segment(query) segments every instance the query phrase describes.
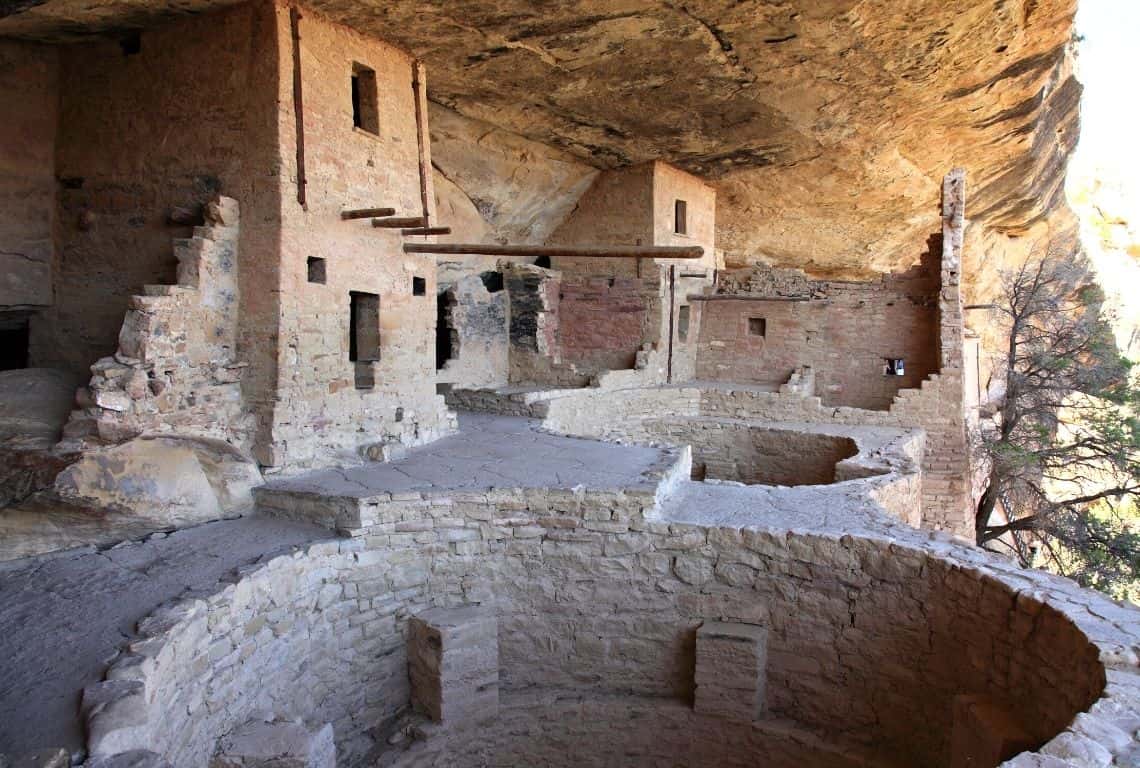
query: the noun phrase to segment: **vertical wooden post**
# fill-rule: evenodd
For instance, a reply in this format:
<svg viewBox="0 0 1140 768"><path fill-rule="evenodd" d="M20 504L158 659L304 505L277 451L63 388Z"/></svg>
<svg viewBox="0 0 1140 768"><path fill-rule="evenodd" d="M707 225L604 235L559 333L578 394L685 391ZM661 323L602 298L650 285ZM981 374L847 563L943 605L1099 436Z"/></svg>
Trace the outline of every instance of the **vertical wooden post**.
<svg viewBox="0 0 1140 768"><path fill-rule="evenodd" d="M303 102L301 68L299 24L301 16L298 8L294 6L290 10L290 20L292 40L293 76L293 101L295 116L296 139L297 187L297 200L304 210L307 210L304 137Z"/></svg>
<svg viewBox="0 0 1140 768"><path fill-rule="evenodd" d="M430 136L428 126L426 80L426 71L422 61L416 60L413 64L413 92L415 103L415 110L422 213L426 227L434 216L434 193L432 179L430 147Z"/></svg>
<svg viewBox="0 0 1140 768"><path fill-rule="evenodd" d="M672 383L673 356L674 346L674 330L675 321L674 316L675 310L676 266L668 266L669 284L669 309L668 332L667 378L667 383Z"/></svg>

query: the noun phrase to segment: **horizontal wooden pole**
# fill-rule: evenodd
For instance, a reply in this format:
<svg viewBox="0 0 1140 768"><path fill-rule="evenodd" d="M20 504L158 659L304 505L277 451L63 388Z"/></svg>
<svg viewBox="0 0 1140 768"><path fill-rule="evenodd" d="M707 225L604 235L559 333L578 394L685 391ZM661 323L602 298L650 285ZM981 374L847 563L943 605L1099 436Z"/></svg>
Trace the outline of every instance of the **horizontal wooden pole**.
<svg viewBox="0 0 1140 768"><path fill-rule="evenodd" d="M358 209L350 210L345 210L341 212L341 216L342 220L360 219L376 217L393 216L396 212L394 208L384 207L379 208Z"/></svg>
<svg viewBox="0 0 1140 768"><path fill-rule="evenodd" d="M395 228L421 228L427 226L427 220L423 217L391 217L387 218L372 218L372 227Z"/></svg>
<svg viewBox="0 0 1140 768"><path fill-rule="evenodd" d="M451 234L451 227L422 227L420 228L401 229L400 234L404 236L417 236L440 235L447 235Z"/></svg>
<svg viewBox="0 0 1140 768"><path fill-rule="evenodd" d="M580 246L507 245L489 244L454 244L450 243L420 244L409 243L403 246L405 253L416 253L446 255L530 256L540 256L570 258L651 258L674 259L700 259L704 254L703 247L697 246L613 246L602 245Z"/></svg>

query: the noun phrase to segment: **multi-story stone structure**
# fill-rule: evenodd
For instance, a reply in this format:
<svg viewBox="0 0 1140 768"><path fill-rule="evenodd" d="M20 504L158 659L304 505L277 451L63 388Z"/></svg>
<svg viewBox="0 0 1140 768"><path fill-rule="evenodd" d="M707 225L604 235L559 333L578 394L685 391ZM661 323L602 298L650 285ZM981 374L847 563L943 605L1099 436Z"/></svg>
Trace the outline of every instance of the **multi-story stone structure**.
<svg viewBox="0 0 1140 768"><path fill-rule="evenodd" d="M776 257L727 262L722 247L800 225L760 217L730 169L758 172L791 149L759 140L784 120L736 97L753 86L752 51L727 42L743 22L718 26L687 7L563 19L559 8L518 34L500 35L513 16L473 2L468 20L422 2L422 24L452 31L423 43L398 4L308 7L263 0L164 19L121 15L112 29L62 0L0 18L0 58L0 90L10 111L0 126L0 332L5 340L0 533L0 765L117 767L646 765L831 767L1132 765L1140 751L1140 614L1047 573L1027 571L973 545L967 427L982 377L977 345L965 342L962 265L969 261L964 170L920 187L925 244L857 276ZM578 121L556 148L535 141L567 114L531 103L550 125L526 138L449 113L444 104L494 102L498 86L456 73L519 52L552 66L564 100L590 81L564 82L586 56L633 56L648 39L659 50L700 41L687 64L722 90L697 116L703 127L752 125L739 142L719 148L686 125L647 124L629 156L606 153L624 118L599 102L596 123ZM450 54L472 35L491 41L456 70ZM839 102L821 98L829 117L818 138L834 144ZM65 41L69 13L86 19L94 36ZM775 52L797 37L771 30L758 42ZM447 64L434 93L421 56ZM651 74L647 87L678 95L665 75ZM663 152L658 133L684 138ZM979 191L992 216L992 183Z"/></svg>

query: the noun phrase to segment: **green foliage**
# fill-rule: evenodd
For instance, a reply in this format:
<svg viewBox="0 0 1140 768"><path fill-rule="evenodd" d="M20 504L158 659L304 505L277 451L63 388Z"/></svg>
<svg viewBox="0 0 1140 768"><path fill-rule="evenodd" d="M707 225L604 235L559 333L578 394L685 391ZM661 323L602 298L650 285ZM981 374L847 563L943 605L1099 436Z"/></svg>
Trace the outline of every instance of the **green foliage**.
<svg viewBox="0 0 1140 768"><path fill-rule="evenodd" d="M975 521L978 544L1011 549L1023 564L1041 564L1115 596L1140 595L1140 536L1137 531L1135 498L1140 491L1140 395L1132 363L1119 355L1108 318L1102 311L1103 291L1087 283L1075 256L1065 259L1050 257L1033 259L1003 279L1004 299L996 308L1008 338L1004 397L992 424L981 425L978 456L988 469L987 486L978 506Z"/></svg>

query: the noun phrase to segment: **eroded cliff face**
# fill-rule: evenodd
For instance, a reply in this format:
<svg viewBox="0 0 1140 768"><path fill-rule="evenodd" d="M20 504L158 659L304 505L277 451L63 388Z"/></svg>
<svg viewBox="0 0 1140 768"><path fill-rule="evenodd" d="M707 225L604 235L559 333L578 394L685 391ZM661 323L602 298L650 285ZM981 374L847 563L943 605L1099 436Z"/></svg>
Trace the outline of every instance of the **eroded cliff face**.
<svg viewBox="0 0 1140 768"><path fill-rule="evenodd" d="M733 266L758 261L801 267L820 277L862 277L915 264L937 222L938 181L951 166L964 166L969 173L971 229L967 284L1030 247L1075 232L1063 202L1064 164L1076 139L1080 86L1072 76L1068 53L1076 0L783 0L463 0L391 0L378 5L355 0L314 0L306 4L333 19L401 45L428 63L430 96L440 106L431 111L436 168L462 190L489 223L494 238L534 242L557 224L593 170L653 159L667 160L712 182L718 190L718 243ZM0 33L43 39L135 26L176 6L167 0L50 0L0 19ZM210 0L196 0L178 10L201 10Z"/></svg>

